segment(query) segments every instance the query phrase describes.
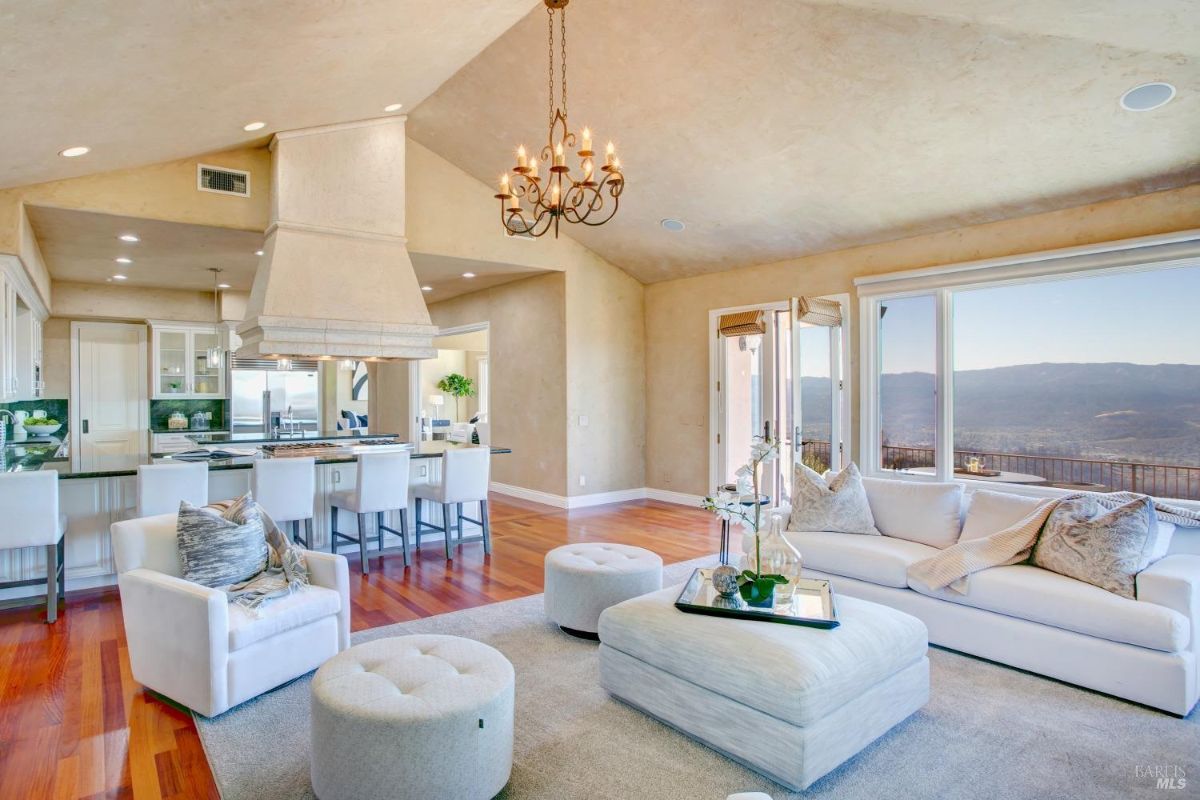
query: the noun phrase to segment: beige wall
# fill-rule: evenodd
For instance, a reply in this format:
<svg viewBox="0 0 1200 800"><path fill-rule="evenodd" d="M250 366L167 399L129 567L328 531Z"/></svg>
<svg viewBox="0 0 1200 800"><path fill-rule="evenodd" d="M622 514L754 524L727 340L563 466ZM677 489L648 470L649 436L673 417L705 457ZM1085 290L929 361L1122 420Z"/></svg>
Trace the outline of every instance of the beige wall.
<svg viewBox="0 0 1200 800"><path fill-rule="evenodd" d="M489 352L491 376L492 443L513 448L514 454L494 457L492 464L492 481L560 495L566 494L567 457L566 418L567 414L566 361L566 280L562 274L547 274L454 298L429 307L434 323L444 328L487 322L489 326Z"/></svg>
<svg viewBox="0 0 1200 800"><path fill-rule="evenodd" d="M150 288L115 284L82 284L57 281L53 283L55 303L51 310L54 316L78 319L144 320L153 319L189 322L210 323L215 319L212 292ZM239 319L245 303L245 293L227 292L221 308L222 320Z"/></svg>
<svg viewBox="0 0 1200 800"><path fill-rule="evenodd" d="M1200 227L1200 184L1195 186L907 239L646 286L646 368L647 372L646 483L650 487L697 494L707 493L710 432L708 428L709 392L707 311L715 308L775 301L802 294L815 295L849 292L854 298L854 277L1130 238ZM858 414L857 303L852 303L851 347L852 361L852 453L857 454Z"/></svg>
<svg viewBox="0 0 1200 800"><path fill-rule="evenodd" d="M70 398L70 319L51 317L46 320L43 326L43 361L42 378L44 382L44 398Z"/></svg>

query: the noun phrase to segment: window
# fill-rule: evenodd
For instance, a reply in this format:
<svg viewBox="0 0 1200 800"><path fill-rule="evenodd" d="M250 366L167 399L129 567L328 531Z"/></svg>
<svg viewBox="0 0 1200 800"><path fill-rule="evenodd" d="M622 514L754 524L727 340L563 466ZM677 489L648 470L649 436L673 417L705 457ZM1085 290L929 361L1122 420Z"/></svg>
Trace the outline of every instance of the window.
<svg viewBox="0 0 1200 800"><path fill-rule="evenodd" d="M1096 491L1135 491L1168 498L1200 500L1200 323L1194 305L1200 294L1200 265L1195 260L1168 267L1145 266L1011 278L1000 272L997 280L969 282L953 270L944 277L965 282L918 293L864 292L863 312L875 315L875 331L864 330L866 360L873 369L874 383L864 401L864 418L875 421L864 429L864 441L875 451L867 461L871 470L898 470L915 475L967 478L1001 485Z"/></svg>

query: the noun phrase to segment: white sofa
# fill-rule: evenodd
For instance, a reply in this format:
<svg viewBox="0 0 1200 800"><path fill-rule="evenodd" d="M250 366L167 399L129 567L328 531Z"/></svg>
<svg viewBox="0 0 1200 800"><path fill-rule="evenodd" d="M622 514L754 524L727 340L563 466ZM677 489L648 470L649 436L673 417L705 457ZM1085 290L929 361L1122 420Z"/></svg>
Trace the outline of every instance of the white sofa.
<svg viewBox="0 0 1200 800"><path fill-rule="evenodd" d="M1038 499L987 492L967 496L960 485L866 478L863 483L881 536L823 532L788 532L784 535L802 552L806 574L831 579L837 593L881 603L916 616L926 623L931 643L996 661L1184 716L1196 705L1200 686L1197 655L1200 650L1200 529L1177 528L1161 522L1163 536L1173 532L1168 553L1136 576L1137 600L1125 598L1092 585L1026 564L992 568L972 575L965 596L948 589L931 591L909 585L907 568L964 538L988 535L1023 517ZM743 552L753 553L753 536L744 536ZM787 519L790 507L777 509Z"/></svg>
<svg viewBox="0 0 1200 800"><path fill-rule="evenodd" d="M264 605L257 616L229 604L224 592L183 579L176 538L176 513L115 522L111 528L125 630L133 677L147 687L203 715L213 716L308 672L350 646L349 572L345 557L306 550L311 586Z"/></svg>

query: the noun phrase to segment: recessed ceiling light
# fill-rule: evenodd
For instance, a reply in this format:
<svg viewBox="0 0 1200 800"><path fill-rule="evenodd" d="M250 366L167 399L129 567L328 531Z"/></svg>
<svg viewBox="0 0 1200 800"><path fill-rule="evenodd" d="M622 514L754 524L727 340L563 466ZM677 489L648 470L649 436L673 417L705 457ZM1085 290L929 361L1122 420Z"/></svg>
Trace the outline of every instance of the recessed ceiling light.
<svg viewBox="0 0 1200 800"><path fill-rule="evenodd" d="M217 288L223 289L227 289L231 288L231 285L226 283L219 283L218 285L217 283Z"/></svg>
<svg viewBox="0 0 1200 800"><path fill-rule="evenodd" d="M475 273L469 272L464 272L466 273L462 273L462 277L465 278L470 279L476 277Z"/></svg>
<svg viewBox="0 0 1200 800"><path fill-rule="evenodd" d="M264 250L259 249L261 250L256 250L254 254L257 256L263 256L264 254Z"/></svg>
<svg viewBox="0 0 1200 800"><path fill-rule="evenodd" d="M90 152L90 148L85 146L72 146L74 147L69 147L59 152L60 156L71 158L82 156Z"/></svg>
<svg viewBox="0 0 1200 800"><path fill-rule="evenodd" d="M423 286L422 285L421 290L425 292L429 292L433 291L433 287L429 286Z"/></svg>
<svg viewBox="0 0 1200 800"><path fill-rule="evenodd" d="M384 112L394 112L400 110L404 104L398 103L393 103L395 104L390 104L384 107Z"/></svg>
<svg viewBox="0 0 1200 800"><path fill-rule="evenodd" d="M114 259L116 263L125 264L129 264L133 263L132 259L125 257L118 257Z"/></svg>
<svg viewBox="0 0 1200 800"><path fill-rule="evenodd" d="M660 221L661 228L671 232L679 232L685 229L685 223L678 219L666 218Z"/></svg>
<svg viewBox="0 0 1200 800"><path fill-rule="evenodd" d="M140 239L137 235L130 233L118 235L119 240L124 241L122 242L136 243L140 241Z"/></svg>
<svg viewBox="0 0 1200 800"><path fill-rule="evenodd" d="M111 279L121 281L128 279L126 275L120 274L114 274Z"/></svg>
<svg viewBox="0 0 1200 800"><path fill-rule="evenodd" d="M257 131L263 129L266 125L266 123L261 121L254 121L256 122L251 122L243 126L243 130L248 132Z"/></svg>
<svg viewBox="0 0 1200 800"><path fill-rule="evenodd" d="M1172 84L1164 82L1149 82L1132 88L1125 92L1120 99L1121 108L1131 111L1147 111L1159 108L1165 105L1173 99L1176 93L1176 89Z"/></svg>

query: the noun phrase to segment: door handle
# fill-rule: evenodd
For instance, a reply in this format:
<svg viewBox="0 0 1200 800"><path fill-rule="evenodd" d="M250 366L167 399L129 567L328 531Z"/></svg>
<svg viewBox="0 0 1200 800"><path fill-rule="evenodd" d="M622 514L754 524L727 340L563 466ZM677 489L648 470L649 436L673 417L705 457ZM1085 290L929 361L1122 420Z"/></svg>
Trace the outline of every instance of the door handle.
<svg viewBox="0 0 1200 800"><path fill-rule="evenodd" d="M89 422L86 418L81 421L81 430L83 434L89 433Z"/></svg>

